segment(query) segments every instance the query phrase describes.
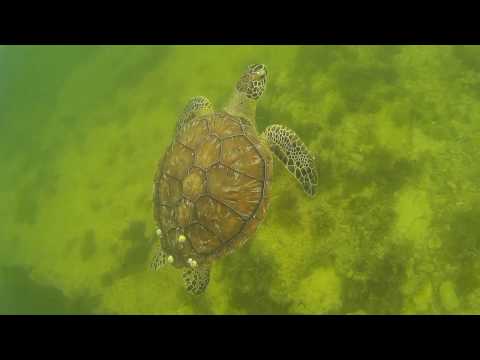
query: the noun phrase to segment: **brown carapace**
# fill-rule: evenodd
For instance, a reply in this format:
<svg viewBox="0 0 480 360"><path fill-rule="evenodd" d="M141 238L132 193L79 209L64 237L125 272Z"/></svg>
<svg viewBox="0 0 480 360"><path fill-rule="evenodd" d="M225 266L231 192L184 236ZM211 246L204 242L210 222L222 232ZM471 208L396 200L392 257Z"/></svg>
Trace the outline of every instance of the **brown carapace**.
<svg viewBox="0 0 480 360"><path fill-rule="evenodd" d="M154 216L158 226L164 235L161 240L163 251L173 255L173 265L177 267L189 267L188 260L193 258L199 265L208 264L217 258L225 255L242 245L253 234L264 217L268 206L272 171L272 156L267 144L263 140L249 122L222 112L218 112L193 119L180 130L160 163L155 176L154 187ZM181 235L185 237L184 241L177 241Z"/></svg>

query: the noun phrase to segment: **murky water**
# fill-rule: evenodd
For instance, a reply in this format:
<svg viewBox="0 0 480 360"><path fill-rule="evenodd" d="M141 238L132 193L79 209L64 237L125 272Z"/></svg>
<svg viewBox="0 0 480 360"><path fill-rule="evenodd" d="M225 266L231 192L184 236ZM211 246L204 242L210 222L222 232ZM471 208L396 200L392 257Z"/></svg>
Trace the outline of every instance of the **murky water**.
<svg viewBox="0 0 480 360"><path fill-rule="evenodd" d="M480 151L480 47L440 46L207 46L0 47L0 314L114 313L169 314L317 314L480 313L480 166L477 161ZM259 131L276 122L294 128L315 155L319 174L318 195L310 200L279 162L275 159L271 206L265 221L247 245L214 265L208 290L202 296L190 296L184 289L180 272L170 266L158 272L149 271L155 237L151 201L152 181L157 162L171 142L177 118L190 96L205 95L219 108L226 102L236 80L249 63L267 63L270 83L258 106L257 125Z"/></svg>

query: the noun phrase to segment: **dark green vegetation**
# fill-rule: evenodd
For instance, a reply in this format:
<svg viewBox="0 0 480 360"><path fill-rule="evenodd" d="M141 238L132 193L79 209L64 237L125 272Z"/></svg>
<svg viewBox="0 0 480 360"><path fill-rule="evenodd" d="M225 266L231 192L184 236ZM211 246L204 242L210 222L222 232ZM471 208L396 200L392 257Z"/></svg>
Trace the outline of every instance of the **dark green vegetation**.
<svg viewBox="0 0 480 360"><path fill-rule="evenodd" d="M107 273L102 276L102 281L104 285L111 285L117 280L137 272L143 272L147 270L149 265L149 256L152 245L152 241L145 236L146 228L146 223L139 221L133 221L121 234L118 245L116 245L126 249L126 252L119 261L114 270Z"/></svg>
<svg viewBox="0 0 480 360"><path fill-rule="evenodd" d="M319 313L480 313L480 197L478 160L480 153L480 46L415 46L203 47L41 47L0 47L0 161L2 165L0 215L0 313L206 313L210 314ZM210 286L201 298L184 293L180 272L168 267L157 274L148 270L155 240L150 198L154 167L171 140L176 118L190 96L207 95L218 108L226 100L239 73L252 61L262 61L269 67L270 82L258 108L257 125L259 131L276 122L293 128L314 152L319 174L318 196L310 200L276 160L271 205L267 218L250 243L214 266Z"/></svg>

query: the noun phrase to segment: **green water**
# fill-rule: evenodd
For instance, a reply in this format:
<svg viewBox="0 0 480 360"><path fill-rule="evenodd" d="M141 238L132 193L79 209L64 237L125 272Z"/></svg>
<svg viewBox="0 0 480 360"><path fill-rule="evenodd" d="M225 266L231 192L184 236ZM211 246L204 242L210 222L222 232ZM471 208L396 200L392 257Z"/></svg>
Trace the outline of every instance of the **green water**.
<svg viewBox="0 0 480 360"><path fill-rule="evenodd" d="M413 314L480 313L480 67L480 47L440 46L233 46L83 47L55 46L20 47L2 46L0 52L0 312L4 314L272 314ZM279 161L275 161L271 205L266 219L248 245L215 264L207 292L197 297L185 293L179 271L169 267L155 273L147 269L153 252L154 227L151 204L152 179L157 162L172 139L176 118L190 97L204 94L219 108L226 100L236 80L250 62L266 63L270 81L258 107L257 126L260 131L273 122L295 129L315 155L319 174L318 194L313 200L306 197Z"/></svg>

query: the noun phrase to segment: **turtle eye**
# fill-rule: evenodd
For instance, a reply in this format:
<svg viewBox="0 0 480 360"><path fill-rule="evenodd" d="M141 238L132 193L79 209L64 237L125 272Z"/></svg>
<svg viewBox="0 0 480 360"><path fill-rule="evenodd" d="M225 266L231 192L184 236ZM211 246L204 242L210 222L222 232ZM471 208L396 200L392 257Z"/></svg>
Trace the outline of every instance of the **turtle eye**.
<svg viewBox="0 0 480 360"><path fill-rule="evenodd" d="M264 68L264 65L260 64L250 64L248 67L248 72L252 73L256 73L260 71Z"/></svg>
<svg viewBox="0 0 480 360"><path fill-rule="evenodd" d="M267 73L265 65L261 64L252 64L254 65L250 65L249 68L250 73L254 76L254 78L258 80L263 78L265 77Z"/></svg>
<svg viewBox="0 0 480 360"><path fill-rule="evenodd" d="M257 79L261 79L265 77L266 73L267 72L263 69L256 71L256 75Z"/></svg>

